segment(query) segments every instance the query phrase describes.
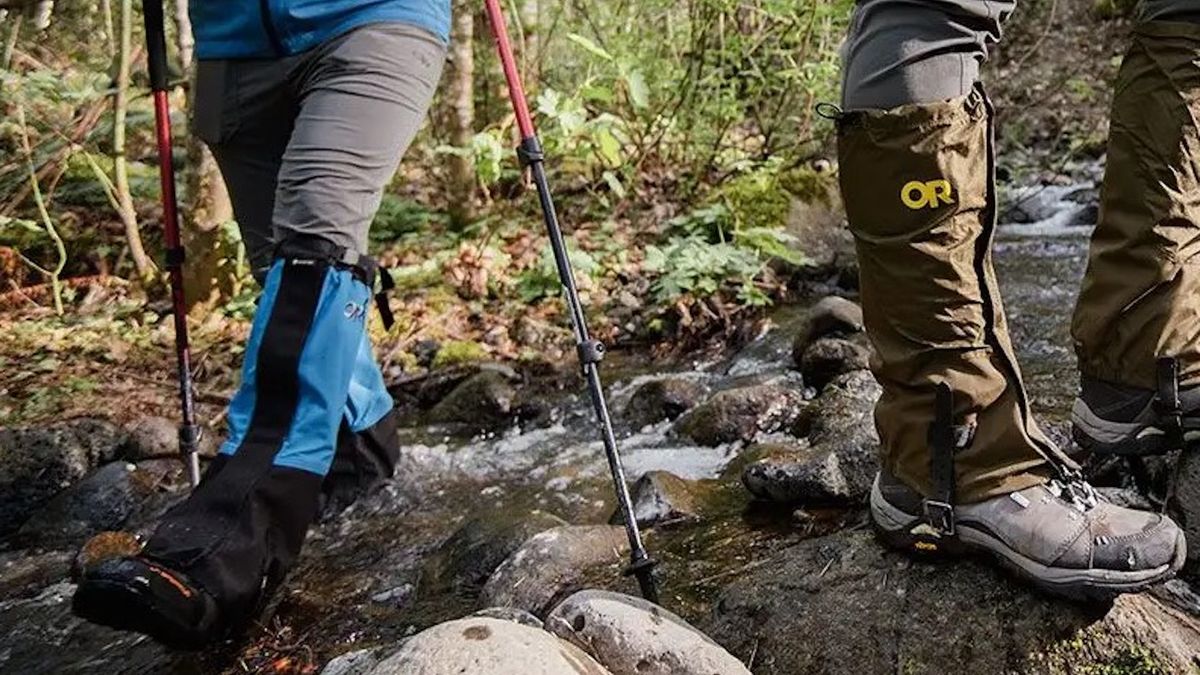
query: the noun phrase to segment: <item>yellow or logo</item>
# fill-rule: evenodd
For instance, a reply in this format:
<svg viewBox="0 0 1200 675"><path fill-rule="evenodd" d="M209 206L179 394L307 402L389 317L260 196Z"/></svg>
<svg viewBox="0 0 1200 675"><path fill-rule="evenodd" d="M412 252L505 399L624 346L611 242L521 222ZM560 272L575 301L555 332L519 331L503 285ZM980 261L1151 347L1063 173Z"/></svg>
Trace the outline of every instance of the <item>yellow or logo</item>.
<svg viewBox="0 0 1200 675"><path fill-rule="evenodd" d="M902 201L909 209L916 210L924 208L937 208L942 204L953 204L952 187L948 180L941 179L927 182L917 181L911 181L902 188L900 195Z"/></svg>

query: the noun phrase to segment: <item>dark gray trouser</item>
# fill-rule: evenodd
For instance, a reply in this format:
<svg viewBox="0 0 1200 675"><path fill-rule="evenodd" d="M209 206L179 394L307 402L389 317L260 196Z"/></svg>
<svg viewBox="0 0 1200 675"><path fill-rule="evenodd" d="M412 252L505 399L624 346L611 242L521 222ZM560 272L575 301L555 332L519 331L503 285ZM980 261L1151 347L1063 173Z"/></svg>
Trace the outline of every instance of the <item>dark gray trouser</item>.
<svg viewBox="0 0 1200 675"><path fill-rule="evenodd" d="M306 53L277 60L202 60L197 72L194 132L210 147L226 181L253 270L259 277L271 263L273 244L292 233L318 236L360 253L367 253L367 234L385 188L426 115L445 61L446 45L424 30L396 22L367 25Z"/></svg>
<svg viewBox="0 0 1200 675"><path fill-rule="evenodd" d="M842 106L846 110L887 109L910 103L931 103L967 95L979 77L979 68L988 56L988 49L1000 40L1002 23L1014 9L1016 0L859 0L848 37L843 47L843 83ZM1142 0L1138 10L1138 20L1200 21L1200 0Z"/></svg>

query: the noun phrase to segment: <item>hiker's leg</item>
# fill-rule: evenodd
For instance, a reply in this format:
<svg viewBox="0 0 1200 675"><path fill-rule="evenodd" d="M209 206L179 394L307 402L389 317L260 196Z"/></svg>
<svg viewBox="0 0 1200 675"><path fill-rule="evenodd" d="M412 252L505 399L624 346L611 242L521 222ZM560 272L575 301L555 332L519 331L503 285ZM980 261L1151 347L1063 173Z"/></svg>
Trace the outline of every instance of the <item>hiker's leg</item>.
<svg viewBox="0 0 1200 675"><path fill-rule="evenodd" d="M839 174L850 227L856 240L865 325L878 354L872 365L884 391L876 409L883 468L871 495L871 516L883 540L893 546L925 552L984 551L1045 588L1073 596L1105 595L1142 589L1173 574L1183 562L1182 534L1168 518L1094 502L1086 485L1073 479L1071 462L1036 428L1008 334L991 258L996 209L993 112L978 80L978 70L1012 3L977 1L864 0L860 3L846 51L845 113L839 121ZM936 395L939 384L951 388L952 400ZM1048 482L1051 470L1069 486ZM948 409L936 416L939 397Z"/></svg>
<svg viewBox="0 0 1200 675"><path fill-rule="evenodd" d="M198 100L195 128L212 150L224 176L255 277L261 284L271 263L276 240L273 225L278 180L300 108L292 76L300 59L292 58L276 61L210 62L201 64L199 93L210 95ZM399 451L395 438L395 417L390 396L386 394L368 337L364 335L356 363L343 423L339 433L335 461L322 486L323 513L333 514L392 475ZM231 438L240 439L249 423L246 405L234 405L230 415ZM242 397L250 396L250 390L243 390Z"/></svg>
<svg viewBox="0 0 1200 675"><path fill-rule="evenodd" d="M1102 453L1137 454L1167 451L1200 434L1200 253L1200 132L1196 121L1200 111L1200 7L1194 1L1154 0L1144 3L1114 89L1107 162L1098 225L1092 237L1088 266L1075 313L1072 330L1082 375L1081 395L1072 411L1076 435L1082 445Z"/></svg>
<svg viewBox="0 0 1200 675"><path fill-rule="evenodd" d="M1002 22L1014 9L1015 1L955 0L860 0L856 8L850 33L843 47L843 108L848 109L887 109L907 104L936 102L967 95L978 81L980 65L987 59L988 49L1000 39Z"/></svg>
<svg viewBox="0 0 1200 675"><path fill-rule="evenodd" d="M371 266L364 261L366 230L383 189L427 109L440 70L444 46L420 30L378 24L355 32L303 56L288 75L300 104L295 125L281 164L273 214L276 247L246 351L242 384L230 408L231 434L198 489L165 517L140 556L100 568L82 584L75 603L101 622L142 631L181 647L202 645L251 619L294 562L318 508L323 482L335 461L335 445L341 424L361 433L384 422L392 405L370 353L364 327L371 300Z"/></svg>
<svg viewBox="0 0 1200 675"><path fill-rule="evenodd" d="M934 384L945 382L954 390L958 404L956 423L972 430L973 441L957 455L958 498L964 501L977 501L1044 482L1044 457L1055 451L1033 421L1009 337L989 252L995 220L994 155L991 107L975 79L989 47L1000 35L1000 23L1013 7L1012 2L869 0L860 2L846 46L844 107L851 111L842 122L839 138L840 174L850 225L857 242L865 323L879 356L875 372L884 390L876 415L886 469L924 494L931 494L928 431L934 415Z"/></svg>

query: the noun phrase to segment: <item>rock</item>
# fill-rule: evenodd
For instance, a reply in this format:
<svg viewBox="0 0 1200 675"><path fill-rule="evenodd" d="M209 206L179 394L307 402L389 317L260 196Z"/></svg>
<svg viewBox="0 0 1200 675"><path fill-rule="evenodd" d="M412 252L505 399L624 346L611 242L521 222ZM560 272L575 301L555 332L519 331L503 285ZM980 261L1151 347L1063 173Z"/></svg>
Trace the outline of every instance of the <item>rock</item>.
<svg viewBox="0 0 1200 675"><path fill-rule="evenodd" d="M517 392L504 374L494 370L485 370L468 378L456 387L429 412L429 421L433 423L457 425L473 433L511 425L516 419L515 415Z"/></svg>
<svg viewBox="0 0 1200 675"><path fill-rule="evenodd" d="M139 419L127 427L127 436L120 453L120 458L133 462L148 460L169 458L173 459L179 457L178 425L175 421L159 416L147 416ZM202 433L199 444L199 455L206 457L214 457L219 447L214 434Z"/></svg>
<svg viewBox="0 0 1200 675"><path fill-rule="evenodd" d="M752 441L760 435L783 430L792 430L796 424L806 419L804 414L807 404L800 392L786 387L770 384L760 384L720 392L676 421L675 431L703 446L714 446L737 441Z"/></svg>
<svg viewBox="0 0 1200 675"><path fill-rule="evenodd" d="M142 548L142 543L136 536L127 532L110 531L100 533L90 538L80 549L74 557L71 566L71 573L72 579L78 581L90 570L97 565L113 558L133 556L139 553Z"/></svg>
<svg viewBox="0 0 1200 675"><path fill-rule="evenodd" d="M190 673L203 672L194 653L173 652L140 634L115 631L77 618L71 612L71 600L76 587L68 583L58 583L46 588L35 597L0 603L0 673L102 673L123 674L146 673Z"/></svg>
<svg viewBox="0 0 1200 675"><path fill-rule="evenodd" d="M72 555L67 551L53 551L31 554L25 550L11 553L0 554L0 599L7 599L30 594L67 578L70 572Z"/></svg>
<svg viewBox="0 0 1200 675"><path fill-rule="evenodd" d="M751 673L743 664L717 644L679 617L658 606L641 599L608 591L586 590L575 594L554 609L545 621L546 630L583 649L615 675L734 675Z"/></svg>
<svg viewBox="0 0 1200 675"><path fill-rule="evenodd" d="M916 564L906 555L884 551L868 532L847 530L786 548L720 592L713 615L699 626L736 656L753 660L752 669L759 675L786 675L815 672L842 675L973 673L1050 673L1115 672L1184 673L1194 668L1193 655L1200 653L1200 624L1148 594L1123 596L1110 606L1067 602L1048 597L983 564L965 559L949 564ZM1123 664L1142 664L1142 669L1119 668Z"/></svg>
<svg viewBox="0 0 1200 675"><path fill-rule="evenodd" d="M528 540L502 563L484 586L481 600L488 605L520 608L542 618L561 599L583 587L590 570L622 563L630 545L622 528L602 525L598 526L562 526L537 534Z"/></svg>
<svg viewBox="0 0 1200 675"><path fill-rule="evenodd" d="M799 361L799 369L807 384L819 390L839 375L850 372L869 369L872 352L864 334L853 339L822 337L811 343L804 351Z"/></svg>
<svg viewBox="0 0 1200 675"><path fill-rule="evenodd" d="M649 527L658 524L695 520L699 518L699 509L693 483L666 471L651 471L644 474L635 484L631 493L635 518L640 525ZM618 509L610 519L610 524L617 525L622 524L622 517Z"/></svg>
<svg viewBox="0 0 1200 675"><path fill-rule="evenodd" d="M546 512L535 511L515 516L497 513L482 515L466 522L447 540L425 565L422 581L427 590L447 590L468 596L478 594L487 580L510 555L536 534L568 524L563 520Z"/></svg>
<svg viewBox="0 0 1200 675"><path fill-rule="evenodd" d="M17 532L18 540L44 546L59 545L77 545L89 536L107 530L120 530L142 505L152 500L156 493L160 476L155 473L124 462L114 462L101 467L39 508Z"/></svg>
<svg viewBox="0 0 1200 675"><path fill-rule="evenodd" d="M378 665L383 655L381 648L373 648L353 651L339 656L327 663L319 675L367 675L371 669Z"/></svg>
<svg viewBox="0 0 1200 675"><path fill-rule="evenodd" d="M796 365L801 365L804 352L816 341L824 337L849 337L863 332L864 326L862 309L857 303L838 296L828 296L819 301L811 308L806 322L797 334L793 343L793 360Z"/></svg>
<svg viewBox="0 0 1200 675"><path fill-rule="evenodd" d="M478 617L483 617L510 621L535 628L542 628L543 622L532 614L520 609L509 607L490 607L476 612L471 616Z"/></svg>
<svg viewBox="0 0 1200 675"><path fill-rule="evenodd" d="M1179 456L1174 474L1174 489L1168 507L1168 512L1184 531L1187 541L1187 561L1185 565L1185 572L1194 575L1200 574L1200 451L1183 451Z"/></svg>
<svg viewBox="0 0 1200 675"><path fill-rule="evenodd" d="M612 675L578 648L544 631L505 620L478 617L461 619L437 625L406 640L397 652L370 670L368 675L446 675L453 673L499 675Z"/></svg>
<svg viewBox="0 0 1200 675"><path fill-rule="evenodd" d="M637 429L666 420L674 420L697 405L707 394L707 387L695 380L676 377L650 381L640 386L631 398L625 409L625 417L631 427Z"/></svg>
<svg viewBox="0 0 1200 675"><path fill-rule="evenodd" d="M812 406L812 423L807 448L785 445L760 449L760 458L748 464L741 474L743 484L756 497L772 502L849 503L861 501L868 494L878 469L878 436L874 426L873 409L881 389L867 371L857 371L840 376L828 385Z"/></svg>
<svg viewBox="0 0 1200 675"><path fill-rule="evenodd" d="M84 418L38 427L0 429L0 537L16 531L39 506L60 491L86 475L97 466L113 459L124 441L123 433L115 426L103 420Z"/></svg>
<svg viewBox="0 0 1200 675"><path fill-rule="evenodd" d="M851 486L841 470L838 456L829 450L809 450L795 455L766 457L747 466L742 475L742 481L749 492L759 499L782 503L805 502L813 503L846 502L860 498L862 494Z"/></svg>
<svg viewBox="0 0 1200 675"><path fill-rule="evenodd" d="M869 489L879 468L879 439L874 420L874 408L883 391L869 371L856 371L840 375L828 384L815 402L808 439L814 452L827 450L837 455L839 468L854 493L865 495Z"/></svg>

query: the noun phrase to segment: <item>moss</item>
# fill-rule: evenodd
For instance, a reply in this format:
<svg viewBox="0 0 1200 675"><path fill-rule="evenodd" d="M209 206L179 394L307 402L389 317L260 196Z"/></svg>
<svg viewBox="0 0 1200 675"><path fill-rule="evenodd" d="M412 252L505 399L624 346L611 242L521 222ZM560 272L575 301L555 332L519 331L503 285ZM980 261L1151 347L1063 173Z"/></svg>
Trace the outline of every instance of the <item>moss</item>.
<svg viewBox="0 0 1200 675"><path fill-rule="evenodd" d="M1113 658L1104 663L1094 665L1084 666L1080 671L1086 675L1170 675L1170 669L1162 664L1148 649L1140 646L1132 645L1125 647Z"/></svg>
<svg viewBox="0 0 1200 675"><path fill-rule="evenodd" d="M1130 15L1136 6L1137 0L1095 0L1093 7L1093 11L1099 18L1106 19L1114 19Z"/></svg>
<svg viewBox="0 0 1200 675"><path fill-rule="evenodd" d="M433 369L481 361L487 358L487 353L479 343L471 341L450 341L443 344L437 353L432 363Z"/></svg>
<svg viewBox="0 0 1200 675"><path fill-rule="evenodd" d="M780 184L778 174L770 169L761 169L740 176L727 183L719 192L719 200L726 205L739 228L779 227L784 224L791 205L791 196Z"/></svg>

